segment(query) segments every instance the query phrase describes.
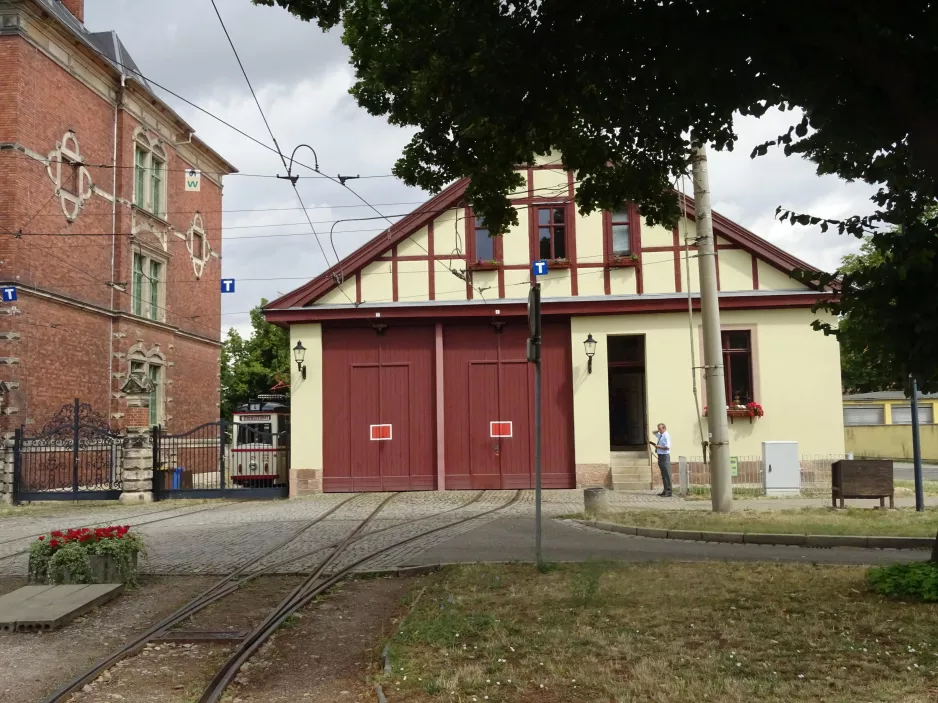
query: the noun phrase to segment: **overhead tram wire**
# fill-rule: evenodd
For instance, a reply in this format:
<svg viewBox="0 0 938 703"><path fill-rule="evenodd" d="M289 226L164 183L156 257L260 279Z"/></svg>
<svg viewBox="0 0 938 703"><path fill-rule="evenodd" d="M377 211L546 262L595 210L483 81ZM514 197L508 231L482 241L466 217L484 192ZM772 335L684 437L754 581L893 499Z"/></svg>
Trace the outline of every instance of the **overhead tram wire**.
<svg viewBox="0 0 938 703"><path fill-rule="evenodd" d="M381 213L376 217L346 218L338 220L316 221L312 224L329 224L337 222L368 221L383 219L395 226L399 222L392 222L389 218L402 218L414 215L441 214L452 211L456 213L456 222L464 221L465 217L459 212L462 208L458 206L423 209L418 208L407 213L388 215ZM62 237L74 238L89 237L108 237L115 236L113 232L82 232L74 233L52 232L29 232L22 235L27 236ZM288 237L299 236L309 236L310 232L297 232L297 233L262 235L250 235L230 237L224 237L222 241L227 242L243 239ZM226 227L221 229L258 229L266 227L296 226L309 223L272 223L266 224ZM516 207L528 210L542 206L542 203L531 203ZM192 211L176 211L185 214L204 214L211 211L190 210ZM386 229L347 230L347 232L367 232L371 231L382 232ZM367 207L375 210L374 206L366 202L360 206L335 206L338 207ZM537 188L534 192L545 190L556 192L554 187ZM129 237L138 236L131 233L116 233L120 237ZM61 217L58 213L46 216ZM420 204L427 204L424 200ZM324 210L330 206L324 206ZM53 197L58 194L54 192Z"/></svg>
<svg viewBox="0 0 938 703"><path fill-rule="evenodd" d="M296 148L291 156L289 166L269 123L241 59L216 4L215 0L210 1L234 55L275 148L298 200L303 209L304 214L323 256L324 260L328 265L328 256L309 215L302 197L292 176L292 167L294 163L300 163L295 161ZM355 304L341 285L340 290L350 302ZM318 158L314 150L310 147L316 161L316 166L315 170L318 174Z"/></svg>
<svg viewBox="0 0 938 703"><path fill-rule="evenodd" d="M237 172L233 173L206 171L202 169L182 168L163 168L162 171L168 173L188 173L197 169L201 174L222 177L241 177L252 178L283 179L283 177L277 174L251 173ZM72 165L95 169L132 169L139 168L135 165L121 165L97 163L88 163L83 162L71 162ZM42 164L48 166L57 162L53 159L45 158L35 158L17 151L8 151L7 154L12 157ZM356 176L362 179L396 178L393 174L380 174L376 175ZM316 175L296 176L296 178L313 179L329 179L329 175L318 173Z"/></svg>
<svg viewBox="0 0 938 703"><path fill-rule="evenodd" d="M247 133L206 109L155 81L151 78L143 74L136 68L122 63L115 58L110 57L90 44L83 44L84 48L100 56L108 63L126 70L141 80L162 90L204 114L226 126L265 149L279 155L278 151L262 141ZM0 0L3 5L21 12L38 21L44 21L41 17L33 11L19 3L13 4L7 0ZM297 161L297 164L314 172L312 167Z"/></svg>
<svg viewBox="0 0 938 703"><path fill-rule="evenodd" d="M237 277L238 282L254 282L305 281L311 281L326 272L322 271L315 274L296 276L279 276L248 278ZM196 280L189 279L161 279L162 283L197 285L204 282L217 282L217 279L208 279ZM577 257L577 264L584 262L592 262L605 256L604 254ZM427 271L417 270L398 271L398 275L428 275ZM391 275L391 271L374 271L359 274L366 277L385 275ZM63 288L77 288L90 287L95 284L56 284ZM664 263L674 263L666 260L649 262L642 266L646 267ZM511 270L529 270L530 266L517 264ZM600 271L605 270L595 265L577 267L583 269L596 269ZM578 271L579 275L585 275L594 271ZM382 262L390 264L389 259ZM143 277L148 278L145 273Z"/></svg>

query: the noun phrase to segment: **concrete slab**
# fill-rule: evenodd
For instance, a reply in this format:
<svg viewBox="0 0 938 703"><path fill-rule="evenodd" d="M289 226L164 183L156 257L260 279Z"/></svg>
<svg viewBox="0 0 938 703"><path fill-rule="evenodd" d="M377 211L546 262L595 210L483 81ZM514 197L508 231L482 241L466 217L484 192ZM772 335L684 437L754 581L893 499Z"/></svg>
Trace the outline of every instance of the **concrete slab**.
<svg viewBox="0 0 938 703"><path fill-rule="evenodd" d="M123 584L91 584L87 585L27 586L0 597L0 632L47 632L55 630L79 616L119 595L123 590Z"/></svg>

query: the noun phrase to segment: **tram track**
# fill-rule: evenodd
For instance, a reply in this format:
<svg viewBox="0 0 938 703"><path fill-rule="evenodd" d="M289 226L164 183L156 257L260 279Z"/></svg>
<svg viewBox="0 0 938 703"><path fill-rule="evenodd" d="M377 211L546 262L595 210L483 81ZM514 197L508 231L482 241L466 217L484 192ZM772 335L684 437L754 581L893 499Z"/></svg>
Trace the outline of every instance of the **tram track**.
<svg viewBox="0 0 938 703"><path fill-rule="evenodd" d="M218 703L242 667L291 615L353 573L357 567L390 551L430 535L494 513L509 507L519 500L521 493L519 489L514 497L502 505L420 533L378 549L328 574L327 569L352 542L348 538L339 543L334 550L279 606L238 645L210 682L198 703Z"/></svg>
<svg viewBox="0 0 938 703"><path fill-rule="evenodd" d="M269 564L255 571L248 571L330 516L353 500L368 494L358 494L345 499L312 520L264 553L251 558L175 611L128 642L124 646L65 684L44 700L44 703L63 703L69 700L71 695L96 679L120 661L138 653L150 642L214 603L231 594L247 583L262 576L275 574L278 568L329 549L333 550L263 621L245 640L236 651L249 639L259 647L266 641L284 619L346 576L358 565L398 547L439 531L457 526L505 508L517 501L520 496L520 491L509 501L492 509L417 534L370 553L352 564L327 574L328 568L352 545L366 538L426 520L438 518L455 511L464 509L478 502L486 492L481 491L471 499L455 507L436 513L398 522L370 532L364 531L388 503L399 494L395 493L385 499L349 533L342 539ZM222 692L244 662L236 665L230 679L226 677ZM320 589L317 582L330 584ZM270 630L269 625L273 619L277 624ZM255 651L255 646L243 661Z"/></svg>

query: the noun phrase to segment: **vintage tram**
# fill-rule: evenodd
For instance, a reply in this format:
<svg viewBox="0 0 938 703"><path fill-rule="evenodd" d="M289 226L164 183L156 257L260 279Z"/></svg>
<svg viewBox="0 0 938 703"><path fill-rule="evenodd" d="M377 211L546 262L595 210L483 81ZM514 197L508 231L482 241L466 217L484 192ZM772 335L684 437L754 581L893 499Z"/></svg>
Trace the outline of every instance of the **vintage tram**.
<svg viewBox="0 0 938 703"><path fill-rule="evenodd" d="M289 483L290 406L284 395L266 394L250 400L234 411L228 474L232 483L238 486L249 488L263 488L285 486Z"/></svg>

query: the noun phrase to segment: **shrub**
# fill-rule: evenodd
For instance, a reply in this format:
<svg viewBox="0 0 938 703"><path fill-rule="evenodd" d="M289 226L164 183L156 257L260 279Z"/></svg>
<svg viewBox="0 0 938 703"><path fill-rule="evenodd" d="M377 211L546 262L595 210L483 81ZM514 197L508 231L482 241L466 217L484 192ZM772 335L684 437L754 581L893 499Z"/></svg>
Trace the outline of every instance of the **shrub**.
<svg viewBox="0 0 938 703"><path fill-rule="evenodd" d="M72 583L95 583L95 577L91 562L91 556L108 557L114 564L124 584L134 586L137 582L137 557L144 549L142 537L130 531L129 526L109 526L94 529L82 528L52 531L49 535L42 535L30 546L29 577L33 582L59 584L67 580Z"/></svg>
<svg viewBox="0 0 938 703"><path fill-rule="evenodd" d="M871 568L866 575L872 589L877 593L891 597L907 597L929 602L938 602L938 563L930 561L925 561Z"/></svg>

